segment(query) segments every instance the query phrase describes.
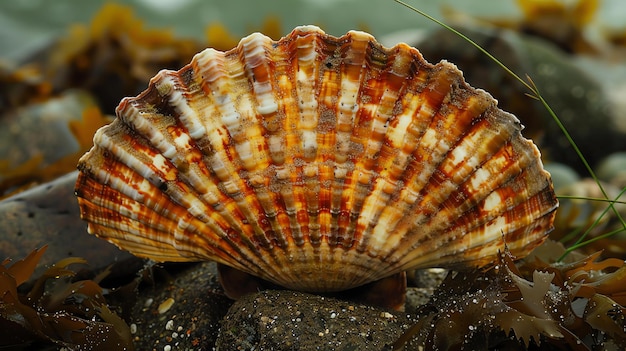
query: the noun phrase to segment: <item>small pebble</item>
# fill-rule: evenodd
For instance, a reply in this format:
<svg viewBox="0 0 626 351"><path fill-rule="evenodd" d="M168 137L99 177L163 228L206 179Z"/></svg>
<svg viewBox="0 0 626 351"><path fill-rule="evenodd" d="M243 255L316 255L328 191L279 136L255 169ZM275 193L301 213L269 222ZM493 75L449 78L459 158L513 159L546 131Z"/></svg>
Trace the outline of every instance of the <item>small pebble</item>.
<svg viewBox="0 0 626 351"><path fill-rule="evenodd" d="M388 312L382 312L380 313L380 317L382 317L388 319L393 319L394 317L393 315Z"/></svg>
<svg viewBox="0 0 626 351"><path fill-rule="evenodd" d="M166 330L173 330L174 328L174 321L172 320L168 320L165 327Z"/></svg>
<svg viewBox="0 0 626 351"><path fill-rule="evenodd" d="M172 298L168 298L160 304L158 308L158 312L159 314L163 314L167 312L173 305L175 302L176 301Z"/></svg>

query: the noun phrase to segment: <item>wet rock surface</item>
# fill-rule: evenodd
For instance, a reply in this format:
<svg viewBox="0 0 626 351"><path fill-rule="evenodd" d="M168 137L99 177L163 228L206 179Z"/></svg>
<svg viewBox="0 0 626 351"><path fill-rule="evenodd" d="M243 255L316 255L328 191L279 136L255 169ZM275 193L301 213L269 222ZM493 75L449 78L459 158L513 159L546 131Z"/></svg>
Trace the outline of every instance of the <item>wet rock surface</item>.
<svg viewBox="0 0 626 351"><path fill-rule="evenodd" d="M48 244L48 248L33 276L37 276L48 266L55 263L61 259L69 257L81 257L87 260L90 270L95 270L118 263L117 267L127 269L120 274L130 273L133 268L141 267L141 261L127 252L122 251L113 245L87 233L87 224L80 219L79 210L74 194L74 186L78 172L73 172L48 183L30 189L8 198L0 202L0 228L2 228L2 239L0 243L0 259L10 258L19 259L29 254L33 250Z"/></svg>
<svg viewBox="0 0 626 351"><path fill-rule="evenodd" d="M137 350L162 350L167 347L172 350L210 350L214 347L220 325L220 321L227 312L233 301L224 296L216 277L217 272L215 263L211 262L189 265L173 275L167 277L168 282L158 284L140 289L137 300L131 310L130 325L134 343ZM157 274L164 274L162 270Z"/></svg>
<svg viewBox="0 0 626 351"><path fill-rule="evenodd" d="M7 161L14 165L18 165L25 162L34 157L41 156L43 164L50 164L66 155L77 151L79 146L71 133L68 122L80 120L84 109L95 104L93 99L87 92L76 90L71 90L46 102L34 104L2 114L0 121L0 159ZM4 176L0 174L0 180Z"/></svg>
<svg viewBox="0 0 626 351"><path fill-rule="evenodd" d="M160 282L143 284L129 313L131 330L136 349L141 350L201 350L249 350L254 349L281 350L387 350L414 322L411 318L415 313L393 311L365 305L351 301L285 290L268 290L245 296L236 302L226 298L217 280L216 264L212 262L205 263L179 266L169 264L166 268L152 267L150 275ZM418 305L427 301L435 287L423 288L409 288L406 311L417 311Z"/></svg>
<svg viewBox="0 0 626 351"><path fill-rule="evenodd" d="M391 345L412 325L410 318L405 313L385 310L341 300L298 292L269 290L242 298L233 304L223 321L216 345L217 350L249 350L253 349L268 350L376 350L391 349Z"/></svg>

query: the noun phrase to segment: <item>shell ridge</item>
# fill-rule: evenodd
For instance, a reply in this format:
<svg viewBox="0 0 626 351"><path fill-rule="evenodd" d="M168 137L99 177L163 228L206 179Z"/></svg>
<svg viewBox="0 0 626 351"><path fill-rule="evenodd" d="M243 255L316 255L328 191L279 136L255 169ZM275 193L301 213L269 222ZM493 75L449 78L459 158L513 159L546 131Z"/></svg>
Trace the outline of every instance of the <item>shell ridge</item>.
<svg viewBox="0 0 626 351"><path fill-rule="evenodd" d="M406 188L402 178L406 166L410 160L410 156L417 144L410 140L410 133L407 133L401 143L404 147L397 146L395 157L389 158L389 162L383 166L378 192L383 194L385 201L378 206L381 206L375 220L376 224L372 229L373 235L378 238L386 247L395 246L395 238L399 235L393 235L395 227L400 220L399 211L396 210L396 206L400 204L406 203L401 195L402 191ZM406 133L408 126L411 121L412 117L405 114L409 111L415 112L415 104L410 108L404 108L404 115L400 115L395 117L398 122L396 126L392 127L388 132L391 133L404 131Z"/></svg>
<svg viewBox="0 0 626 351"><path fill-rule="evenodd" d="M421 223L427 219L423 212L428 208L433 208L429 205L422 205L424 196L423 191L437 164L444 154L441 149L435 154L435 146L439 141L435 134L438 130L437 126L444 117L441 112L441 107L450 96L453 83L440 67L439 69L434 70L434 74L428 76L426 85L437 92L420 107L417 121L413 118L413 123L419 122L419 133L417 145L413 150L412 159L405 171L408 177L403 176L405 187L399 194L397 204L407 204L401 212L403 217L412 213L411 221L398 221L394 228L388 228L388 232L394 231L393 238L406 234L411 223ZM394 244L398 242L388 237L387 242ZM430 91L422 90L420 95ZM424 154L431 158L424 158Z"/></svg>
<svg viewBox="0 0 626 351"><path fill-rule="evenodd" d="M84 205L88 207L90 211L85 211L81 216L91 216L95 219L103 220L103 225L108 224L115 224L118 222L109 223L105 222L103 217L99 215L93 215L99 211L110 211L112 216L119 217L126 217L132 220L135 220L160 231L165 231L169 228L173 228L172 226L176 211L164 206L165 211L162 213L155 212L144 204L128 197L111 187L105 187L94 178L81 177L79 180L84 187L87 187L94 192L94 197L89 200L84 200ZM166 215L164 223L152 219L150 215L157 215ZM179 208L181 212L185 209ZM143 220L140 218L148 218Z"/></svg>
<svg viewBox="0 0 626 351"><path fill-rule="evenodd" d="M355 168L360 172L353 172L350 183L354 185L352 194L348 201L351 205L350 218L351 222L348 227L348 234L358 241L357 250L364 252L369 244L369 223L377 206L372 205L381 203L373 196L369 197L376 184L376 180L379 176L376 161L382 147L388 123L389 115L393 109L389 104L395 105L396 98L394 89L386 89L386 78L390 77L388 67L393 65L394 57L389 51L368 37L365 59L363 69L367 72L360 90L358 99L361 105L356 115L354 123L356 127L353 131L352 140L361 140L362 150L358 150L358 157L354 157L355 161ZM362 211L366 207L369 213Z"/></svg>
<svg viewBox="0 0 626 351"><path fill-rule="evenodd" d="M281 95L277 97L282 130L277 126L276 136L272 138L271 142L277 144L273 148L280 151L282 158L280 164L276 165L275 176L270 179L270 187L275 188L274 192L280 192L285 206L286 221L293 224L289 228L294 235L294 241L298 245L304 245L309 242L310 233L308 213L305 204L305 189L302 177L301 167L303 163L302 159L297 156L301 154L301 146L299 141L297 127L300 117L298 108L295 73L297 69L296 61L297 57L295 50L277 50L273 52L275 64L275 72L277 84L277 88ZM297 43L293 38L284 38L280 41L290 48L295 47ZM278 229L280 224L276 221Z"/></svg>
<svg viewBox="0 0 626 351"><path fill-rule="evenodd" d="M168 97L170 103L177 114L176 119L181 125L176 129L181 136L175 138L174 141L179 153L185 155L184 160L179 161L185 165L180 168L179 176L185 183L198 192L200 198L209 206L216 208L222 199L214 184L208 179L209 172L208 168L204 161L205 158L201 151L208 151L196 142L206 133L206 129L196 111L198 108L193 104L192 97L196 95L193 91L189 91L185 83L175 77L167 77L161 81L155 82L156 89L161 90L166 90L161 86L170 86ZM188 135L184 132L184 128L189 133L189 137L185 138L181 135Z"/></svg>
<svg viewBox="0 0 626 351"><path fill-rule="evenodd" d="M365 65L366 59L366 52L370 39L369 37L360 35L352 35L353 31L348 33L350 40L342 44L338 54L345 58L338 69L340 70L340 83L336 121L337 125L336 130L334 155L335 165L330 203L332 217L336 218L332 224L338 227L337 235L342 238L343 246L350 247L360 239L354 232L354 225L350 225L349 204L351 203L350 196L353 185L352 174L355 167L354 161L355 157L352 153L354 149L352 138L355 131L354 127L359 111L359 101L362 93L361 88L366 75Z"/></svg>
<svg viewBox="0 0 626 351"><path fill-rule="evenodd" d="M186 209L174 203L168 202L162 197L159 202L146 201L142 204L143 195L138 199L133 199L123 192L139 193L131 186L136 183L140 187L150 191L148 182L132 170L126 169L129 175L139 179L132 181L128 178L121 181L116 181L122 178L93 174L94 178L79 179L84 185L93 189L102 188L94 193L94 197L90 200L81 199L81 205L84 209L82 216L91 219L89 228L91 233L98 235L106 231L97 228L107 227L106 234L121 241L139 243L145 242L146 237L153 247L156 243L165 251L173 249L174 243L170 240L163 240L171 237L164 235L159 235L159 233L173 232L175 227L173 219L185 213ZM108 183L95 183L105 177L109 179ZM119 182L132 184L120 187ZM134 251L139 255L147 255L141 251ZM171 252L164 252L164 256L171 256ZM146 183L139 185L142 178ZM152 257L158 259L158 254ZM104 188L103 184L110 184ZM91 226L92 222L98 226ZM111 217L117 220L111 221ZM122 175L121 169L118 173Z"/></svg>
<svg viewBox="0 0 626 351"><path fill-rule="evenodd" d="M421 67L428 66L417 50L411 48L400 43L389 50L390 60L387 71L389 75L385 78L386 86L382 99L388 103L379 103L378 107L383 106L388 110L381 113L380 109L376 112L374 133L378 132L384 135L379 157L384 163L378 162L377 167L379 175L376 186L370 197L370 203L378 202L370 218L366 234L373 241L369 243L370 255L375 255L379 252L370 249L376 247L383 250L394 248L397 243L393 239L393 231L400 219L388 210L396 204L405 202L401 197L401 193L405 186L403 179L410 157L417 147L412 134L408 132L408 128L418 110L422 107L419 103L419 96L414 95L415 89L422 89L423 81L419 78L422 74ZM393 96L387 92L397 92Z"/></svg>
<svg viewBox="0 0 626 351"><path fill-rule="evenodd" d="M426 102L419 95L410 95L405 102L404 115L398 116L398 124L396 130L405 130L406 133L403 138L402 145L402 151L392 166L397 174L396 179L401 183L396 196L394 193L395 201L389 204L382 215L388 218L387 225L387 230L389 234L386 240L387 246L396 245L396 239L393 237L401 237L404 233L396 229L402 217L406 216L412 205L418 200L420 196L417 189L407 176L414 169L411 165L416 159L414 156L421 138L422 134L416 131L424 131L434 115L435 110L426 106Z"/></svg>
<svg viewBox="0 0 626 351"><path fill-rule="evenodd" d="M241 56L245 75L250 89L245 92L254 108L250 108L254 113L252 124L257 126L255 135L247 135L248 139L259 140L256 147L259 151L256 157L257 166L248 179L252 186L254 193L258 199L262 199L261 204L263 210L260 214L276 213L279 217L276 221L271 221L271 230L266 227L266 235L269 240L283 249L288 247L289 239L292 233L288 225L282 225L281 213L289 211L286 206L294 201L281 201L281 193L271 191L268 186L271 181L265 180L275 178L275 173L270 168L271 163L275 158L270 152L274 148L267 143L267 133L276 138L280 138L277 134L271 132L279 130L278 125L270 125L266 119L273 120L278 110L278 104L274 96L274 90L270 81L271 75L268 65L269 59L268 47L273 46L270 38L258 34L252 40L244 41L240 44L242 51ZM262 175L269 171L269 176Z"/></svg>
<svg viewBox="0 0 626 351"><path fill-rule="evenodd" d="M509 209L488 221L478 225L458 236L454 240L441 244L449 248L446 258L441 257L437 258L427 252L423 252L420 258L421 264L433 264L427 260L448 261L448 266L457 260L457 264L462 263L461 259L478 262L485 261L485 252L501 249L506 245L512 253L517 253L524 247L528 245L535 247L545 240L544 236L529 242L523 240L532 232L539 229L546 232L551 231L552 218L556 207L547 207L541 212L525 203L521 203L514 207ZM546 200L545 192L541 191L529 198L531 203L541 202ZM501 241L485 241L490 235L502 237ZM520 210L530 216L520 219L516 212ZM418 257L412 252L407 258L409 261L411 256ZM501 228L508 228L504 233ZM416 264L411 262L410 266Z"/></svg>
<svg viewBox="0 0 626 351"><path fill-rule="evenodd" d="M289 255L294 255L289 243L295 243L300 246L304 244L303 235L298 222L297 195L294 195L289 169L289 164L285 165L285 151L282 147L285 139L282 129L285 123L282 115L284 100L276 96L279 87L274 88L271 79L284 76L289 72L280 71L286 67L274 67L275 71L269 65L270 60L280 53L270 49L276 46L268 37L259 37L258 41L244 44L244 63L252 91L256 97L258 123L265 134L266 142L263 148L267 154L267 159L272 161L263 171L267 176L260 175L261 179L270 179L254 189L256 196L265 199L262 203L264 215L269 225L266 234L271 241L284 251L277 253L272 252L275 265L281 269L281 280L297 279L288 271L282 269L287 263Z"/></svg>
<svg viewBox="0 0 626 351"><path fill-rule="evenodd" d="M245 154L244 164L251 169L252 153L250 149L250 144L246 142L246 136L243 130L245 116L241 116L235 107L233 99L229 96L230 86L228 79L236 75L240 69L235 67L233 74L225 64L225 54L215 50L205 51L198 58L199 73L203 78L202 82L203 90L209 92L208 97L211 97L213 112L204 120L207 130L222 131L215 133L210 133L210 143L214 151L209 158L209 166L219 180L218 188L228 197L232 199L233 203L229 208L239 211L242 217L252 224L253 234L258 241L253 245L259 244L266 247L271 245L265 235L265 231L259 230L262 226L256 222L257 215L251 208L265 208L267 205L257 203L257 199L252 196L253 191L247 189L245 182L240 176L239 172L230 161L238 155ZM244 238L246 231L243 225L239 222L240 235ZM235 146L233 151L228 138L232 138L234 144L240 142L239 147ZM216 115L216 119L208 118ZM220 126L218 122L224 123Z"/></svg>
<svg viewBox="0 0 626 351"><path fill-rule="evenodd" d="M449 228L454 228L454 223L447 223L445 218L438 217L439 212L443 216L454 217L454 212L445 211L438 212L434 217L430 217L426 214L421 214L415 218L412 222L402 225L402 232L407 232L406 236L419 235L421 238L413 245L424 245L425 242L429 242L429 247L433 246L438 247L435 243L438 238L436 233L438 228L447 224ZM482 212L480 212L480 205L486 202L489 204L496 202L486 200L489 194L481 193L476 193L474 197L469 197L466 201L468 205L464 212L464 219L467 220L470 218L479 217ZM422 250L415 247L410 247L403 250L408 252ZM448 230L447 235L456 237L452 231ZM431 213L435 213L437 209L431 208Z"/></svg>
<svg viewBox="0 0 626 351"><path fill-rule="evenodd" d="M177 218L176 230L172 233L175 239L174 247L181 256L186 257L198 257L198 247L205 250L204 255L211 255L218 261L223 262L227 262L239 269L250 272L250 267L255 267L256 262L250 259L254 250L254 245L238 235L228 235L236 230L225 230L211 221L202 221L190 214ZM205 227L209 232L214 233L213 237L205 236ZM220 245L220 243L226 243L229 245ZM275 274L275 270L269 270Z"/></svg>
<svg viewBox="0 0 626 351"><path fill-rule="evenodd" d="M296 53L295 84L295 91L299 113L299 118L296 125L298 139L300 143L298 157L304 162L298 168L302 172L303 192L305 201L304 206L308 215L309 240L314 246L319 245L326 239L324 229L320 223L320 211L318 194L320 187L317 177L320 172L318 165L318 143L317 138L319 95L320 86L316 83L319 73L318 62L320 58L318 37L313 33L297 36L295 40Z"/></svg>
<svg viewBox="0 0 626 351"><path fill-rule="evenodd" d="M278 199L279 195L275 192L271 191L272 185L263 181L262 173L268 171L269 164L267 160L272 158L259 155L250 160L257 162L254 167L248 167L249 173L245 172L249 176L244 176L252 190L246 198L241 201L240 206L244 208L258 200L260 205L256 205L256 209L262 209L258 213L267 220L268 225L262 234L265 241L264 248L255 252L257 263L263 262L263 268L255 268L253 274L265 276L265 272L274 271L274 267L282 267L285 260L284 253L276 252L270 249L275 244L283 248L288 247L289 226L283 225L284 210ZM261 86L263 76L252 74L251 69L261 67L266 59L266 45L271 45L271 39L261 35L255 35L240 44L243 66L230 69L237 71L237 80L246 81L240 84L244 89L241 96L245 98L239 101L239 106L235 109L241 111L252 110L257 111L250 115L242 115L245 121L256 130L253 135L247 134L242 130L241 135L246 137L246 141L258 141L258 150L269 150L268 144L262 144L262 126L263 118L253 106L258 102L252 95L249 87L255 88L255 84L268 94L272 93L268 86ZM296 279L280 268L275 268L280 270L280 274L272 275L283 279ZM236 143L237 137L232 135L232 130L228 129L229 133ZM234 82L235 78L231 72L229 79ZM254 214L250 211L246 217L250 218ZM245 106L240 105L245 99ZM238 102L232 98L232 102Z"/></svg>
<svg viewBox="0 0 626 351"><path fill-rule="evenodd" d="M262 165L250 173L248 180L252 186L253 193L260 202L262 210L259 215L266 217L269 226L265 226L265 235L271 246L262 251L256 252L260 260L265 260L270 271L275 267L281 272L275 275L275 281L292 281L297 279L290 271L282 269L287 265L289 251L289 243L295 241L303 241L294 235L300 228L293 228L297 222L295 203L294 199L288 195L289 185L288 178L281 181L279 177L289 175L267 161L275 161L275 148L260 136L270 134L274 130L280 132L280 124L273 120L278 115L279 105L274 96L274 88L269 80L272 76L268 64L268 48L273 46L271 39L262 35L258 35L249 40L240 43L244 75L248 82L249 89L245 94L254 108L249 108L255 112L251 124L258 126L258 148L264 154L260 157ZM273 244L287 251L275 251L270 249ZM273 133L274 143L280 142L280 135ZM280 155L284 150L278 150L280 162ZM247 135L250 140L256 137ZM265 179L270 179L268 183Z"/></svg>
<svg viewBox="0 0 626 351"><path fill-rule="evenodd" d="M378 254L380 249L384 246L390 246L393 241L389 240L391 231L395 225L395 217L385 210L394 203L399 201L399 194L404 185L401 179L404 172L394 167L394 163L406 164L408 154L403 152L400 140L405 141L406 129L395 130L399 127L407 128L409 120L400 124L401 112L406 112L405 97L411 87L407 87L407 81L419 73L408 64L414 59L412 51L401 50L403 46L396 46L390 52L390 59L386 70L388 74L384 77L385 87L380 89L384 92L374 114L374 122L372 128L372 133L375 137L370 139L370 144L374 139L378 142L376 170L377 176L374 187L364 205L361 217L367 221L363 235L369 238L369 254L373 256Z"/></svg>
<svg viewBox="0 0 626 351"><path fill-rule="evenodd" d="M256 217L241 208L241 197L231 175L235 170L228 166L229 162L225 162L229 157L228 151L223 148L226 130L213 119L207 117L219 115L219 111L216 107L216 99L226 99L222 96L217 94L214 89L209 86L207 82L216 81L223 73L221 64L224 58L222 53L212 49L208 49L195 56L192 62L196 75L201 78L200 86L205 95L206 100L202 109L204 117L201 122L206 130L214 131L204 136L205 141L198 145L204 152L203 162L214 176L216 181L206 181L209 188L209 193L219 197L218 203L214 204L214 208L234 227L241 227L241 220L228 213L237 213L239 218L244 217L250 219ZM258 223L251 221L253 230L259 235L263 231Z"/></svg>
<svg viewBox="0 0 626 351"><path fill-rule="evenodd" d="M123 166L118 167L115 172L110 172L100 169L90 173L94 178L99 180L103 184L136 201L142 201L147 205L154 207L158 212L160 201L154 202L150 194L156 191L158 180L164 179L152 170L146 167L140 167L145 165L131 153L126 153L123 149L119 147L108 137L107 133L104 131L96 136L96 148L94 148L92 155L98 155L95 157L104 157L105 160L109 160L105 154L113 155L116 161L121 159L126 161L127 164L122 163Z"/></svg>
<svg viewBox="0 0 626 351"><path fill-rule="evenodd" d="M338 142L338 114L339 108L338 104L342 86L342 68L343 62L339 60L343 55L355 50L353 39L345 36L340 38L328 37L322 38L319 48L318 73L318 83L316 89L316 96L318 96L318 123L316 130L318 147L316 161L318 168L318 181L319 185L318 206L320 213L320 220L324 225L321 230L327 238L327 242L333 253L337 250L344 252L346 248L345 244L351 245L351 240L346 240L342 233L338 221L341 207L336 206L341 202L336 198L344 191L336 186L343 183L337 180L336 176L342 176L341 172L336 172L340 165L345 162L345 158L337 157L336 153ZM329 264L333 264L332 258Z"/></svg>
<svg viewBox="0 0 626 351"><path fill-rule="evenodd" d="M467 200L467 192L463 192L463 183L480 169L485 161L490 159L499 148L503 147L512 136L513 130L499 130L498 133L493 133L481 123L474 121L482 120L488 123L481 114L476 113L471 120L475 125L464 133L457 144L448 147L447 156L437 167L433 172L428 183L423 186L420 203L429 203L430 207L422 207L433 209L440 215L445 208L440 207L452 198L453 205L449 208L455 210L450 216L458 216L466 210L466 206L457 202L460 198ZM471 133L476 130L480 133ZM455 199L454 194L459 194ZM431 214L426 214L429 219ZM475 128L479 125L483 128Z"/></svg>

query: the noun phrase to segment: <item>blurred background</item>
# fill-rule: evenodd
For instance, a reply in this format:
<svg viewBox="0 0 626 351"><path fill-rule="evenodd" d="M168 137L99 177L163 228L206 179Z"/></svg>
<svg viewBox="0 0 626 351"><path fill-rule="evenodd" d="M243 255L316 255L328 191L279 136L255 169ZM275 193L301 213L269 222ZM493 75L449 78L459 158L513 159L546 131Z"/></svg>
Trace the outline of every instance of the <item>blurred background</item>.
<svg viewBox="0 0 626 351"><path fill-rule="evenodd" d="M260 27L269 18L277 18L284 34L297 25L314 24L321 26L330 34L339 35L351 29L366 29L376 36L386 35L395 31L418 28L431 28L436 25L391 0L272 0L260 2L243 0L220 1L216 0L128 0L115 2L132 8L136 16L144 21L147 27L170 28L177 37L204 39L206 27L212 23L220 23L238 38ZM25 0L17 2L0 1L0 53L4 59L18 60L29 56L35 50L45 47L60 36L67 34L69 26L78 23L88 24L95 14L109 1L101 0L86 1L64 0L49 1L43 0ZM483 18L519 20L523 19L523 12L517 0L486 1L482 0L413 0L410 4L440 19L447 19L443 14L450 9L462 14ZM590 26L622 31L626 29L626 8L621 0L601 0L594 12ZM576 0L555 1L572 7L578 4ZM554 1L537 0L533 2L549 3Z"/></svg>

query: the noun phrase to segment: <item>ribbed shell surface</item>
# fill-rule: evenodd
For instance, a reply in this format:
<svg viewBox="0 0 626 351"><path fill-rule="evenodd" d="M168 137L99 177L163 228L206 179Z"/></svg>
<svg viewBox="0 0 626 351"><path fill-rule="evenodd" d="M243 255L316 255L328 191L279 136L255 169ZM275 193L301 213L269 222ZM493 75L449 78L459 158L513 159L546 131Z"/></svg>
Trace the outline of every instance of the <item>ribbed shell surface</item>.
<svg viewBox="0 0 626 351"><path fill-rule="evenodd" d="M124 99L117 108L117 120L96 132L93 148L81 158L76 189L82 216L89 224L89 232L110 241L136 255L162 261L214 260L286 287L304 291L336 291L358 286L410 268L487 265L506 244L514 255L523 256L542 242L550 230L557 204L548 172L544 172L536 146L520 134L522 127L514 116L502 111L490 95L466 84L459 69L449 63L428 64L417 50L402 43L386 49L367 33L352 31L339 38L328 35L315 26L303 26L277 42L258 33L250 35L227 53L207 48L179 71L161 71L140 96Z"/></svg>

